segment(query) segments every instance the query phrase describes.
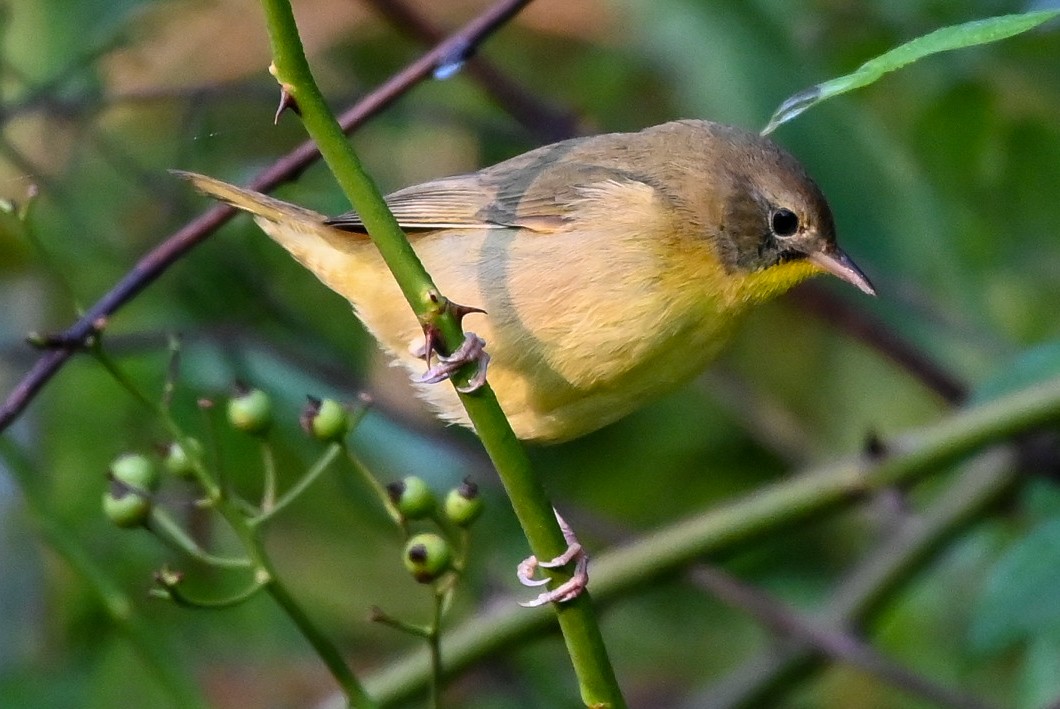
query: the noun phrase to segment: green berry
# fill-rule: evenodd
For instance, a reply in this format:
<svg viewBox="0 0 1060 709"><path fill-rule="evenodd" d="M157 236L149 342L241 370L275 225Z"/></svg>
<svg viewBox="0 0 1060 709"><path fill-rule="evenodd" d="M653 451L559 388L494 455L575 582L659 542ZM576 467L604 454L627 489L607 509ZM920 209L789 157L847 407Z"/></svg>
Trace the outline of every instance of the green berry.
<svg viewBox="0 0 1060 709"><path fill-rule="evenodd" d="M193 458L202 458L202 445L196 438L186 438L188 448L187 452L181 443L174 441L167 448L163 464L167 471L174 475L185 478L192 478L194 474Z"/></svg>
<svg viewBox="0 0 1060 709"><path fill-rule="evenodd" d="M439 535L431 533L424 533L413 536L407 543L404 550L404 564L415 579L421 583L428 583L434 581L450 569L452 561L452 556L449 544Z"/></svg>
<svg viewBox="0 0 1060 709"><path fill-rule="evenodd" d="M436 504L434 494L426 483L420 478L416 476L409 476L401 480L389 484L386 489L392 502L405 519L416 520L426 518L434 512Z"/></svg>
<svg viewBox="0 0 1060 709"><path fill-rule="evenodd" d="M252 435L263 435L268 429L271 424L271 400L265 392L259 389L250 389L237 385L235 396L229 400L227 410L228 419L231 425L236 429Z"/></svg>
<svg viewBox="0 0 1060 709"><path fill-rule="evenodd" d="M452 523L460 527L467 527L478 518L485 507L476 484L467 478L460 486L449 491L444 504L444 512L447 519Z"/></svg>
<svg viewBox="0 0 1060 709"><path fill-rule="evenodd" d="M110 478L122 485L140 490L147 493L157 490L160 482L159 472L151 460L140 454L128 453L121 455L112 462L109 469Z"/></svg>
<svg viewBox="0 0 1060 709"><path fill-rule="evenodd" d="M308 397L308 402L302 413L300 420L304 430L318 440L325 442L334 442L341 441L346 435L349 430L350 421L347 410L335 400L329 399L322 400L312 397Z"/></svg>
<svg viewBox="0 0 1060 709"><path fill-rule="evenodd" d="M111 481L109 490L104 493L102 502L104 513L115 525L124 528L131 528L140 526L146 522L150 514L152 503L148 494L141 489L116 480Z"/></svg>

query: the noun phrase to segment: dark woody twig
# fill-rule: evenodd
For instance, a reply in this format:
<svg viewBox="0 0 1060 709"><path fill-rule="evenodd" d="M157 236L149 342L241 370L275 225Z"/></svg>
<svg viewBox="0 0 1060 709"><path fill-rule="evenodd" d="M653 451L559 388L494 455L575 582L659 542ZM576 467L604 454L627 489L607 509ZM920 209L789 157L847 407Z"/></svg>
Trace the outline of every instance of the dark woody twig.
<svg viewBox="0 0 1060 709"><path fill-rule="evenodd" d="M510 115L542 142L552 142L573 137L581 132L577 116L569 111L561 110L542 101L527 91L485 59L473 55L468 57L465 71ZM445 35L440 29L418 14L402 0L364 0L394 26L423 44L432 45L440 41Z"/></svg>
<svg viewBox="0 0 1060 709"><path fill-rule="evenodd" d="M112 315L154 281L173 264L235 215L235 209L225 205L218 205L186 224L145 255L116 285L87 310L79 320L56 337L57 342L82 343L103 329ZM422 81L430 77L439 64L449 61L457 53L476 47L526 5L530 0L500 0L444 41L399 72L339 117L339 123L347 133L381 111ZM41 355L0 406L0 433L8 427L79 348L80 344L48 350ZM306 141L259 174L248 186L253 190L268 191L280 184L293 179L320 156L312 141Z"/></svg>

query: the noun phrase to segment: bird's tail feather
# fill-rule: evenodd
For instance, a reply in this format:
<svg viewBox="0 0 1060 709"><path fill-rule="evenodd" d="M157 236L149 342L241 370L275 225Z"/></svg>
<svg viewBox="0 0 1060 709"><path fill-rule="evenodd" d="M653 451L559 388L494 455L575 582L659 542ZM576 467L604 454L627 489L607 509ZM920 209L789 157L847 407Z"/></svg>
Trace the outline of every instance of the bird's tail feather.
<svg viewBox="0 0 1060 709"><path fill-rule="evenodd" d="M324 215L302 207L281 201L260 193L233 185L211 177L191 172L172 170L173 174L189 181L202 194L217 199L256 216L273 222L290 221L311 222L320 225L326 219Z"/></svg>

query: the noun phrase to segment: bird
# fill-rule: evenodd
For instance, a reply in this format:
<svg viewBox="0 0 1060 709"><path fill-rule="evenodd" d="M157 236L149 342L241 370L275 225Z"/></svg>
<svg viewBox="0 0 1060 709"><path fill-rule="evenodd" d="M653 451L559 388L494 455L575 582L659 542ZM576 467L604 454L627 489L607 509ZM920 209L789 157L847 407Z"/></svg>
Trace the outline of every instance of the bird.
<svg viewBox="0 0 1060 709"><path fill-rule="evenodd" d="M518 438L536 443L556 443L586 435L619 419L698 374L717 353L743 314L815 274L830 273L871 295L876 293L865 273L837 246L835 220L823 193L796 158L767 137L734 126L688 118L639 130L574 138L540 147L475 172L432 180L392 192L385 201L442 294L452 302L469 305L467 340L456 354L425 369L424 332L356 213L329 216L203 175L178 171L202 193L250 213L260 228L331 289L343 296L393 361L413 373L416 392L446 422L471 425L453 387L435 384L470 359L480 362L476 384L485 375Z"/></svg>

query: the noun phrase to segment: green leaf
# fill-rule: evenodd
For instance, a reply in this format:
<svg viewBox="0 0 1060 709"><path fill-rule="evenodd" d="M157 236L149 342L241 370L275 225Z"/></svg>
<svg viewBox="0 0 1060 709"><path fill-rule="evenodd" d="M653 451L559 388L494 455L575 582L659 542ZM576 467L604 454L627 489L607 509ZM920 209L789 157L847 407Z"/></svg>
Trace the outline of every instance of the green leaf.
<svg viewBox="0 0 1060 709"><path fill-rule="evenodd" d="M1030 30L1060 15L1060 9L1031 12L994 17L942 28L898 46L866 62L854 72L816 85L792 95L780 105L762 132L764 136L822 101L875 82L884 75L928 56L942 52L995 42Z"/></svg>
<svg viewBox="0 0 1060 709"><path fill-rule="evenodd" d="M971 642L974 650L985 653L1001 652L1018 642L1035 639L1060 632L1060 532L1060 519L1054 519L1040 526L1015 544L1000 558L989 573L984 588L976 605L971 633Z"/></svg>

